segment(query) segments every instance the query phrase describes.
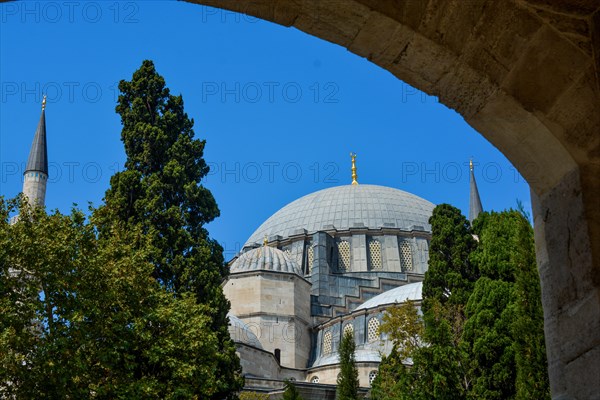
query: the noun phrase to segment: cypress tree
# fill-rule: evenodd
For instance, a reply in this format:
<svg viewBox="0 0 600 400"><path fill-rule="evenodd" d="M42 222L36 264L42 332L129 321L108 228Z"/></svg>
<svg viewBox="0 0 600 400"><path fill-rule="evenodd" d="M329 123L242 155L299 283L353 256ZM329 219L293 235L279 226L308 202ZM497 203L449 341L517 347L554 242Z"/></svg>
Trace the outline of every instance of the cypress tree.
<svg viewBox="0 0 600 400"><path fill-rule="evenodd" d="M337 385L336 396L337 400L358 400L358 394L359 385L358 374L358 370L355 364L355 341L352 333L348 332L342 336L343 337L339 347L340 367L340 374L337 380Z"/></svg>
<svg viewBox="0 0 600 400"><path fill-rule="evenodd" d="M532 227L528 222L528 217L524 214L518 225L515 241L518 245L514 256L515 268L515 286L514 290L516 318L512 325L512 334L515 341L516 381L516 399L522 399L550 399L549 380L547 369L547 364L543 324L544 322L540 282L536 262Z"/></svg>
<svg viewBox="0 0 600 400"><path fill-rule="evenodd" d="M465 320L464 309L479 274L477 268L470 260L470 255L477 245L467 219L461 214L460 210L447 204L436 205L430 220L432 231L429 264L423 283L423 319L425 323L424 340L428 345L418 350L414 356L414 374L418 375L419 390L423 395L440 399L460 399L464 397L469 385L469 379L467 375L467 356L463 351L461 345L461 336Z"/></svg>
<svg viewBox="0 0 600 400"><path fill-rule="evenodd" d="M473 238L469 222L461 213L459 209L447 204L442 204L435 207L429 221L432 228L432 237L430 245L428 268L423 283L423 310L426 311L432 306L434 302L456 304L466 304L474 283L478 277L477 268L469 261L469 255L476 246L476 242Z"/></svg>
<svg viewBox="0 0 600 400"><path fill-rule="evenodd" d="M210 191L200 184L209 169L203 157L205 141L196 139L193 128L194 122L185 112L182 96L171 95L163 77L157 74L153 62L146 60L130 81L120 81L117 109L123 127L121 136L127 157L124 170L115 174L105 195L105 204L93 214L101 236L110 235L111 226L118 222L142 232L150 243L149 260L154 267L154 276L160 284L177 296L187 293L193 293L198 303L210 306L213 331L217 332L221 346L217 370L217 392L212 398L219 400L233 398L242 385L241 368L228 332L227 312L230 308L220 285L227 273L221 246L208 235L205 225L219 216L219 209Z"/></svg>
<svg viewBox="0 0 600 400"><path fill-rule="evenodd" d="M460 399L469 398L498 399L513 398L518 399L549 398L549 390L543 331L543 316L540 285L536 265L532 230L525 215L512 210L499 213L481 213L471 228L458 210L448 205L437 206L430 220L432 227L429 270L423 283L423 341L425 345L414 348L410 355L413 365L408 368L399 361L405 359L396 348L381 364L378 378L374 382L373 393L375 399ZM388 325L400 336L405 330L397 323ZM478 242L473 240L472 234L478 235Z"/></svg>
<svg viewBox="0 0 600 400"><path fill-rule="evenodd" d="M533 246L533 232L526 218L518 212L511 210L505 212L488 214L479 222L476 228L480 233L480 244L470 259L478 265L482 276L477 282L466 309L467 320L463 335L471 360L470 368L473 379L472 396L486 399L525 398L549 398L549 388L546 367L541 299Z"/></svg>

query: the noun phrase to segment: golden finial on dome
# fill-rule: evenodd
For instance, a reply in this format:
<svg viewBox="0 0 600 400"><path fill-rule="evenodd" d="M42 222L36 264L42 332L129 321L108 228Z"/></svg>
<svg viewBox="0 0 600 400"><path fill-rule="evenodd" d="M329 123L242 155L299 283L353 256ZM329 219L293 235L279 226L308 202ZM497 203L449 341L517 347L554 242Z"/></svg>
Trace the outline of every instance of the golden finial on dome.
<svg viewBox="0 0 600 400"><path fill-rule="evenodd" d="M470 171L473 171L473 161L471 157L470 161L470 165L469 163L470 169Z"/></svg>
<svg viewBox="0 0 600 400"><path fill-rule="evenodd" d="M267 246L268 242L268 238L266 234L264 236L263 242L263 246Z"/></svg>
<svg viewBox="0 0 600 400"><path fill-rule="evenodd" d="M43 96L42 105L42 111L44 111L46 107L46 95Z"/></svg>
<svg viewBox="0 0 600 400"><path fill-rule="evenodd" d="M352 162L352 185L358 185L356 169L356 160L355 162L356 157L356 153L352 153L352 151L350 154Z"/></svg>

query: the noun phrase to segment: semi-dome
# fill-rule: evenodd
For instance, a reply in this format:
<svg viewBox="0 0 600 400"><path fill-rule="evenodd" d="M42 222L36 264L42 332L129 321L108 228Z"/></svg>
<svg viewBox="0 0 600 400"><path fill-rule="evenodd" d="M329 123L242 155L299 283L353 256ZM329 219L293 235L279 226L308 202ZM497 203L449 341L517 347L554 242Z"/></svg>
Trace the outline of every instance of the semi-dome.
<svg viewBox="0 0 600 400"><path fill-rule="evenodd" d="M413 283L404 285L387 291L380 294L365 302L356 308L356 310L367 309L389 304L402 303L408 301L418 301L422 300L422 282Z"/></svg>
<svg viewBox="0 0 600 400"><path fill-rule="evenodd" d="M257 270L265 270L292 273L302 276L301 270L297 263L288 257L286 253L276 248L268 246L262 246L243 253L230 265L230 273L236 273Z"/></svg>
<svg viewBox="0 0 600 400"><path fill-rule="evenodd" d="M253 245L261 242L265 236L271 236L278 235L284 238L304 230L309 234L333 227L338 230L344 230L354 227L363 227L373 229L385 227L409 230L413 227L421 227L426 230L430 231L429 219L435 206L431 202L410 193L392 188L374 185L365 185L361 184L340 186L322 190L309 194L283 207L268 219L250 236L245 246Z"/></svg>
<svg viewBox="0 0 600 400"><path fill-rule="evenodd" d="M232 314L228 314L229 321L229 325L228 329L231 337L234 342L239 342L250 345L254 347L262 349L263 348L259 340L252 330L241 320Z"/></svg>

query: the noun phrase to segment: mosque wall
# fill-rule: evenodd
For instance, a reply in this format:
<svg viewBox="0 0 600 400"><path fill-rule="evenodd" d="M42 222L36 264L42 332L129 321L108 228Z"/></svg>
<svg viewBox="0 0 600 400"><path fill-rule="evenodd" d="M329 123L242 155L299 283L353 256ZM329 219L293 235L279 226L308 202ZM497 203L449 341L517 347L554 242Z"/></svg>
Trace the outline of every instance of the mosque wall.
<svg viewBox="0 0 600 400"><path fill-rule="evenodd" d="M306 374L306 381L308 382L324 384L331 384L335 385L337 382L337 378L340 373L339 365L329 365L308 370ZM356 365L358 371L359 385L366 388L371 386L372 379L375 377L378 369L379 362L357 362Z"/></svg>
<svg viewBox="0 0 600 400"><path fill-rule="evenodd" d="M268 271L255 271L251 272L231 274L229 281L224 285L224 293L231 303L231 313L247 324L249 328L256 334L264 349L275 354L277 349L280 359L281 365L296 368L306 368L310 354L310 340L309 327L311 322L310 313L310 283L294 274Z"/></svg>

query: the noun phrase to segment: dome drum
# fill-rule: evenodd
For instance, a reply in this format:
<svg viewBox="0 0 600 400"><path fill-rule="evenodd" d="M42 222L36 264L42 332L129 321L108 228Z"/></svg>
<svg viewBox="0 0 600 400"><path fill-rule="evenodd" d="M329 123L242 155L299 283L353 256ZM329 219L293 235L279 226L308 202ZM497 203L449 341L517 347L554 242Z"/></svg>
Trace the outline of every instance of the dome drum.
<svg viewBox="0 0 600 400"><path fill-rule="evenodd" d="M432 203L412 194L396 189L373 185L345 185L319 191L305 196L285 206L265 221L249 238L244 247L250 247L254 244L262 243L265 236L270 237L280 236L280 240L301 235L303 231L307 234L312 234L319 231L328 231L332 230L343 231L353 228L368 229L394 228L406 231L414 229L428 231L430 228L428 220L434 207Z"/></svg>

